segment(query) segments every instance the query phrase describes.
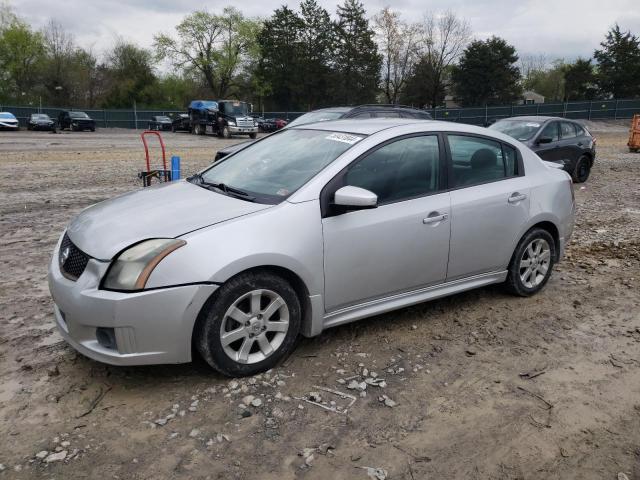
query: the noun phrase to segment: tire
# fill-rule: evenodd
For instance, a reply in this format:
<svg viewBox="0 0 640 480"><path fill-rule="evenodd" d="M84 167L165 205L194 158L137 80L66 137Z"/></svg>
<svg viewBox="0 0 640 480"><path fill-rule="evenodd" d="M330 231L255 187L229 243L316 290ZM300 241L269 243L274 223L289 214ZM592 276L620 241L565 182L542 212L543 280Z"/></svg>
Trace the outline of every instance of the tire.
<svg viewBox="0 0 640 480"><path fill-rule="evenodd" d="M274 367L294 350L301 325L301 310L300 301L295 291L289 283L281 277L265 271L243 273L233 278L221 287L204 306L194 330L194 345L201 356L211 367L226 376L236 377L253 375ZM256 313L269 311L268 306L280 304L277 310L273 310L268 318L263 318ZM229 332L237 332L223 345L222 335ZM233 311L240 323L228 314Z"/></svg>
<svg viewBox="0 0 640 480"><path fill-rule="evenodd" d="M228 127L228 126L225 125L222 130L222 135L224 139L230 139L231 137L231 133Z"/></svg>
<svg viewBox="0 0 640 480"><path fill-rule="evenodd" d="M588 178L590 174L591 166L591 161L589 157L583 154L578 160L571 175L574 183L581 183L585 182Z"/></svg>
<svg viewBox="0 0 640 480"><path fill-rule="evenodd" d="M505 285L508 291L516 296L528 297L535 294L545 286L551 275L555 261L557 247L553 237L548 231L541 228L533 228L522 237L515 250L508 268L508 274ZM532 253L534 262L536 268L527 277L527 261L531 261ZM538 244L541 248L538 252Z"/></svg>
<svg viewBox="0 0 640 480"><path fill-rule="evenodd" d="M257 134L255 133L250 133L249 136L250 139L255 139L257 138Z"/></svg>

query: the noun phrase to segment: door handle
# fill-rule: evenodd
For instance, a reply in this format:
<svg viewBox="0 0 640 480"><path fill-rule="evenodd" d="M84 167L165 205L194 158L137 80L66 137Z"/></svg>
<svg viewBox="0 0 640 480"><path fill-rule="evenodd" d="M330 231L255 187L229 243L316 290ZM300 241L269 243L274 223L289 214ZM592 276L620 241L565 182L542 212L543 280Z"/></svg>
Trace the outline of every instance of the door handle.
<svg viewBox="0 0 640 480"><path fill-rule="evenodd" d="M527 196L526 194L521 194L517 192L515 192L508 198L508 202L511 203L516 203L524 200L528 197Z"/></svg>
<svg viewBox="0 0 640 480"><path fill-rule="evenodd" d="M423 224L431 224L438 223L447 219L448 219L448 215L449 214L446 213L442 214L438 214L431 216L429 216L423 219Z"/></svg>

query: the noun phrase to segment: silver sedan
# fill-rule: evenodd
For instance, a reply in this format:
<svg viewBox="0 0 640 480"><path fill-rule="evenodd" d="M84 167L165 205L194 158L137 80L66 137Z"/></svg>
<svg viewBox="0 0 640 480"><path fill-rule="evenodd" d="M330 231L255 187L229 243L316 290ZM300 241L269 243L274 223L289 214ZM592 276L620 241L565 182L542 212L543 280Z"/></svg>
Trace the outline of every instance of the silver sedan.
<svg viewBox="0 0 640 480"><path fill-rule="evenodd" d="M340 120L289 128L252 144L189 179L133 192L92 206L73 219L56 246L49 270L49 286L55 305L55 319L63 337L80 352L96 360L117 365L130 365L189 362L194 349L215 369L229 376L250 375L273 367L292 351L300 335L314 336L331 327L488 284L501 283L513 294L527 297L543 289L573 230L574 204L571 177L555 165L544 162L521 143L501 133L466 125L428 121L380 119L363 121Z"/></svg>

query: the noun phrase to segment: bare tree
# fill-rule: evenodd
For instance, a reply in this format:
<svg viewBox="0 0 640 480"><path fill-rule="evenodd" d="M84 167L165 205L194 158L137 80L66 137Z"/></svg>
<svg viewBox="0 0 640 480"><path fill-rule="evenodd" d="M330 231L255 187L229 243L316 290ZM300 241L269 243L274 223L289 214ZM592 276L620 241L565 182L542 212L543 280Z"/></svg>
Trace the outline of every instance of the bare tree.
<svg viewBox="0 0 640 480"><path fill-rule="evenodd" d="M471 29L469 23L451 11L447 11L441 14L427 13L424 18L423 35L423 51L421 58L422 67L427 73L424 84L424 93L428 104L433 108L440 104L445 95L447 87L447 71L459 57L471 39Z"/></svg>
<svg viewBox="0 0 640 480"><path fill-rule="evenodd" d="M537 72L544 72L549 68L551 63L545 54L525 54L519 56L518 64L522 77L524 83L527 84Z"/></svg>
<svg viewBox="0 0 640 480"><path fill-rule="evenodd" d="M401 19L399 13L392 11L390 7L386 7L374 17L374 27L382 53L383 61L382 84L387 103L398 103L400 95L412 71L419 54L420 25L407 23Z"/></svg>

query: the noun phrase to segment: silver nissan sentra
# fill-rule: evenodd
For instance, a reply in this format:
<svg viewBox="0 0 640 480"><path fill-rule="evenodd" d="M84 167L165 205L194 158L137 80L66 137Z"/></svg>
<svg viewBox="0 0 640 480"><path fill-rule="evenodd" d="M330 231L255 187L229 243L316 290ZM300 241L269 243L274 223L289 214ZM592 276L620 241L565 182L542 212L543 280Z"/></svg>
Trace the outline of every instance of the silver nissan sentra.
<svg viewBox="0 0 640 480"><path fill-rule="evenodd" d="M270 368L292 351L299 335L314 336L334 326L488 284L502 283L514 294L528 297L544 287L573 230L574 203L571 179L566 172L542 160L521 143L499 132L455 123L392 119L340 120L293 127L267 137L231 155L189 179L137 191L89 207L73 219L56 246L48 272L57 325L66 341L86 356L114 365L131 365L190 362L194 349L215 369L229 376L250 375Z"/></svg>

